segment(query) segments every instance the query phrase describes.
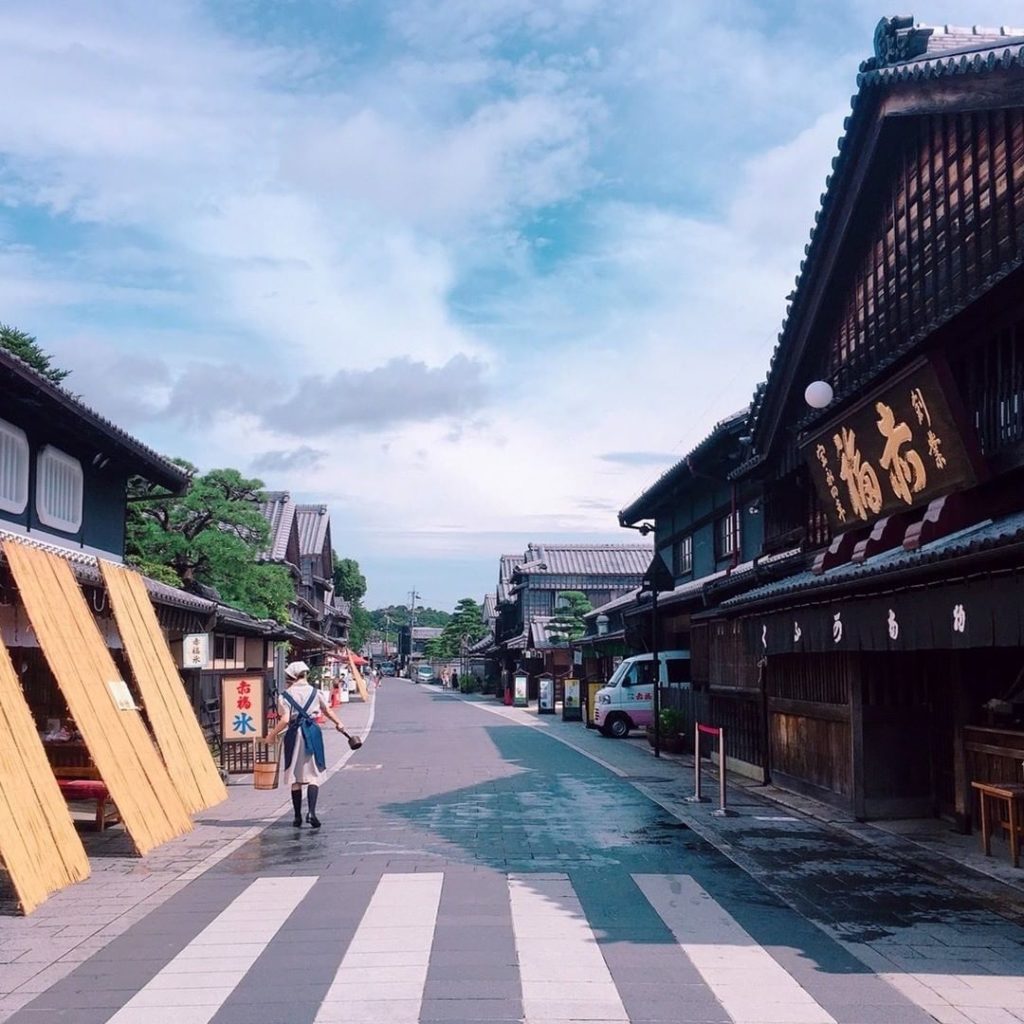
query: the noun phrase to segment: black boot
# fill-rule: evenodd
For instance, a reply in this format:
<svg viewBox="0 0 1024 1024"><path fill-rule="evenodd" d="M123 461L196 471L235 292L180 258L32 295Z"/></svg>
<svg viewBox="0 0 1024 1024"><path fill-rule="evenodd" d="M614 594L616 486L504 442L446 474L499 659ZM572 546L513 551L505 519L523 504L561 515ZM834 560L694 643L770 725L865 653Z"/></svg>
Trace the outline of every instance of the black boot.
<svg viewBox="0 0 1024 1024"><path fill-rule="evenodd" d="M301 803L302 797L301 788L291 790L291 795L294 813L293 826L297 828L301 827L302 823Z"/></svg>
<svg viewBox="0 0 1024 1024"><path fill-rule="evenodd" d="M309 785L307 792L307 797L309 810L306 820L314 830L321 828L321 823L316 816L316 809L318 798L319 786Z"/></svg>

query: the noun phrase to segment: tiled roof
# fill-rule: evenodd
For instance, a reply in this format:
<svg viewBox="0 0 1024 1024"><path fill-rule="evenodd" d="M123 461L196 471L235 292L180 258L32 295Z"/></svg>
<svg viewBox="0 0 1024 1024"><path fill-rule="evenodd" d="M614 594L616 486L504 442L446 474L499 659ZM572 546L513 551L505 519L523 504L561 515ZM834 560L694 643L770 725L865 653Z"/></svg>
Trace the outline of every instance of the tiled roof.
<svg viewBox="0 0 1024 1024"><path fill-rule="evenodd" d="M489 632L467 649L469 654L478 654L486 651L494 644L494 636L493 632Z"/></svg>
<svg viewBox="0 0 1024 1024"><path fill-rule="evenodd" d="M0 347L0 369L13 377L18 386L30 388L115 443L122 451L130 468L146 479L179 493L185 489L189 480L189 473L156 452L98 413L60 385L55 384L5 348Z"/></svg>
<svg viewBox="0 0 1024 1024"><path fill-rule="evenodd" d="M529 544L517 566L530 575L579 575L642 576L650 563L653 550L651 545L627 544L542 544Z"/></svg>
<svg viewBox="0 0 1024 1024"><path fill-rule="evenodd" d="M771 357L766 380L757 386L751 408L750 424L761 449L731 475L735 478L762 462L765 457L762 420L768 400L772 399L785 377L784 370L796 368L801 352L791 352L799 326L807 315L814 287L814 270L825 258L839 199L860 149L861 133L878 104L881 92L899 83L915 82L985 74L1024 66L1024 29L956 29L949 27L912 26L912 18L883 18L875 32L875 56L862 63L857 79L858 91L851 99L851 112L844 122L844 134L838 139L838 148L804 252L778 340Z"/></svg>
<svg viewBox="0 0 1024 1024"><path fill-rule="evenodd" d="M865 581L884 585L888 574L940 562L945 564L951 559L998 549L1024 541L1024 511L993 520L926 544L916 551L908 551L900 547L880 553L860 563L847 563L820 574L809 571L800 572L773 583L754 588L734 598L722 602L722 608L731 608L798 594L813 598L812 591L820 591L839 584L846 589Z"/></svg>
<svg viewBox="0 0 1024 1024"><path fill-rule="evenodd" d="M537 616L531 619L529 634L532 647L537 648L549 647L553 645L547 630L551 620L551 616Z"/></svg>
<svg viewBox="0 0 1024 1024"><path fill-rule="evenodd" d="M494 593L489 593L484 596L482 604L482 619L486 623L494 619L496 615L496 602Z"/></svg>
<svg viewBox="0 0 1024 1024"><path fill-rule="evenodd" d="M330 522L327 506L323 504L314 505L295 505L295 517L298 530L300 554L304 556L313 556L320 555L323 551Z"/></svg>
<svg viewBox="0 0 1024 1024"><path fill-rule="evenodd" d="M498 604L509 600L512 574L515 566L519 560L519 556L506 554L499 557L499 577L496 596Z"/></svg>
<svg viewBox="0 0 1024 1024"><path fill-rule="evenodd" d="M438 627L421 627L417 626L412 628L412 635L413 639L422 639L427 640L439 637L443 633L443 629Z"/></svg>
<svg viewBox="0 0 1024 1024"><path fill-rule="evenodd" d="M265 501L260 504L260 512L267 521L270 528L269 549L260 556L265 560L278 562L286 560L288 543L292 526L295 520L295 504L288 492L278 491L273 492L267 491L265 495Z"/></svg>
<svg viewBox="0 0 1024 1024"><path fill-rule="evenodd" d="M336 614L349 618L351 618L351 603L336 593L332 598L331 606Z"/></svg>
<svg viewBox="0 0 1024 1024"><path fill-rule="evenodd" d="M862 70L872 70L881 67L920 63L974 52L978 50L989 50L1024 40L1024 28L938 25L932 26L915 23L912 16L895 16L881 19L875 31L875 55L862 64Z"/></svg>
<svg viewBox="0 0 1024 1024"><path fill-rule="evenodd" d="M97 557L91 554L0 529L0 541L10 541L55 555L69 562L80 583L101 587L105 586ZM148 593L155 603L208 615L212 614L217 608L217 603L168 585L159 581L143 576Z"/></svg>
<svg viewBox="0 0 1024 1024"><path fill-rule="evenodd" d="M738 437L745 426L750 410L749 406L722 419L703 440L640 495L619 513L619 522L623 525L632 525L636 520L653 514L649 509L669 488L683 479L690 479L692 463L703 456L720 440L729 436Z"/></svg>

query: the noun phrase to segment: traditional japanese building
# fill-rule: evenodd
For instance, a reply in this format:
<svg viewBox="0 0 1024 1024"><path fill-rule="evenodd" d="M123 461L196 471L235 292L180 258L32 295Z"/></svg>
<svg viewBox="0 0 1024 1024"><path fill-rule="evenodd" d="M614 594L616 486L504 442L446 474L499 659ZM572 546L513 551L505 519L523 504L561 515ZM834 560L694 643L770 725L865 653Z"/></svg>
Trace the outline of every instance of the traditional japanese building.
<svg viewBox="0 0 1024 1024"><path fill-rule="evenodd" d="M694 671L762 694L766 724L765 769L773 781L833 802L860 817L944 814L967 826L972 816L972 780L1020 780L1024 732L1024 30L931 27L886 17L875 32L875 55L862 64L857 88L767 379L751 409L749 458L730 477L763 493L763 555L801 549L802 570L721 600L720 607L692 619Z"/></svg>
<svg viewBox="0 0 1024 1024"><path fill-rule="evenodd" d="M88 874L88 859L68 808L86 806L97 830L120 820L140 855L192 827L188 815L226 798L226 792L189 704L168 640L190 631L204 636L214 619L214 603L130 572L123 564L128 480L133 474L178 494L189 484L185 473L13 355L0 348L0 729L18 755L0 760L0 890L10 885L27 913L51 893Z"/></svg>
<svg viewBox="0 0 1024 1024"><path fill-rule="evenodd" d="M530 544L522 556L502 556L499 565L499 578L496 594L496 633L494 654L506 674L520 666L530 673L530 697L536 696L536 676L547 671L559 681L571 672L572 654L569 644L551 639L548 627L555 614L560 593L575 591L584 593L592 606L604 604L637 588L651 559L652 547L646 544Z"/></svg>

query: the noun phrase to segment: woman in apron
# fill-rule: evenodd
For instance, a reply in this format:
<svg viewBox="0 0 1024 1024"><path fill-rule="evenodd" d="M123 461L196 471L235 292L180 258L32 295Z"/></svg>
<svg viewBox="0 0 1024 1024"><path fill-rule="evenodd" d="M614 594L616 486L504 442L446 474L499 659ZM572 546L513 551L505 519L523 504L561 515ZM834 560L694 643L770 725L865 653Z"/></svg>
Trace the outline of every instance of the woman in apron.
<svg viewBox="0 0 1024 1024"><path fill-rule="evenodd" d="M333 722L338 731L344 731L343 725L330 708L323 692L309 683L307 678L309 669L305 662L297 661L286 666L285 675L291 684L278 700L280 716L278 724L268 735L268 741L273 742L283 730L284 734L284 762L285 780L290 782L294 815L293 826L302 826L301 802L303 785L307 786L308 812L305 820L316 830L322 825L316 815L319 787L324 778L326 766L322 732L315 719L320 711Z"/></svg>

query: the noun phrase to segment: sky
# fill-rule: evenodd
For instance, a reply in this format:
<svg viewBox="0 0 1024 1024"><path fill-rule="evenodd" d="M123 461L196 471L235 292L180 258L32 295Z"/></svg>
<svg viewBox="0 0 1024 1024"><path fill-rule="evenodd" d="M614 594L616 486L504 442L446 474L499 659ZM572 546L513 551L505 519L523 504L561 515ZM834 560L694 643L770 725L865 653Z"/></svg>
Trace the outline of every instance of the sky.
<svg viewBox="0 0 1024 1024"><path fill-rule="evenodd" d="M523 551L529 542L636 542L637 535L618 528L616 513L749 397L764 376L855 85L858 63L872 52L873 26L891 9L861 0L197 0L71 2L12 0L0 10L0 289L0 319L35 335L85 401L158 450L209 468L230 466L331 510L334 547L360 563L368 579L367 606L404 602L413 587L425 605L442 608L495 588L499 554ZM1018 2L929 0L927 8L906 10L926 24L1019 24Z"/></svg>

